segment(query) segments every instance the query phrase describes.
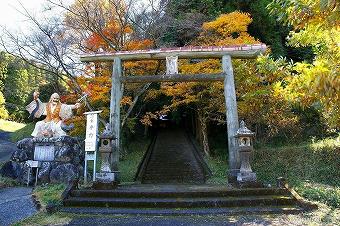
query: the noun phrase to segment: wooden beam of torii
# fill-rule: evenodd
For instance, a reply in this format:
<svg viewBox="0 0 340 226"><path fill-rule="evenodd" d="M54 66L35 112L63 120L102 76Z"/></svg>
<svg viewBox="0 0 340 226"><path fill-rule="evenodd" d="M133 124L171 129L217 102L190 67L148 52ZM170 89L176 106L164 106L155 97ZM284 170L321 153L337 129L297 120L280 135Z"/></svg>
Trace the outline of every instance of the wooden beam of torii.
<svg viewBox="0 0 340 226"><path fill-rule="evenodd" d="M112 153L112 168L116 169L119 160L120 136L120 101L122 96L121 91L121 83L148 82L180 82L203 81L224 81L224 92L226 108L227 129L228 135L229 169L229 178L235 180L240 166L240 161L235 137L238 127L238 118L236 97L234 81L234 77L231 58L239 58L244 59L255 58L266 51L266 44L255 44L253 45L223 46L218 46L202 47L198 46L174 48L168 48L148 50L123 51L108 53L85 54L80 56L81 62L102 62L106 61L113 62L112 84L110 108L110 122L113 135L117 138L114 142ZM177 68L177 59L185 59L189 58L196 59L222 59L222 73L216 74L181 75L176 72L169 73L165 75L122 76L122 65L121 61L150 60L166 60L175 57Z"/></svg>
<svg viewBox="0 0 340 226"><path fill-rule="evenodd" d="M253 45L248 45L226 46L211 46L207 47L195 46L184 47L174 48L165 48L149 50L120 51L114 52L99 53L93 54L85 54L80 56L80 60L83 62L110 61L113 61L115 57L125 60L131 61L132 60L151 60L164 59L169 56L178 56L179 59L192 58L196 59L217 58L221 58L225 55L229 55L233 58L255 58L266 50L266 44L255 44Z"/></svg>

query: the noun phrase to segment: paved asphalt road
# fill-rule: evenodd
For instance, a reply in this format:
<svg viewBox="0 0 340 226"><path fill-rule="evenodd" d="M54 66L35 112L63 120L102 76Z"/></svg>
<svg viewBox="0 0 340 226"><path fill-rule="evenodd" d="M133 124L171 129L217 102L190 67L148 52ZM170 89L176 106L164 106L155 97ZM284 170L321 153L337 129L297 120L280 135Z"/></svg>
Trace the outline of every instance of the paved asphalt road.
<svg viewBox="0 0 340 226"><path fill-rule="evenodd" d="M0 132L0 162L4 162L9 160L12 154L17 148L16 149L16 144L10 141L9 136L10 138L10 133L8 132Z"/></svg>
<svg viewBox="0 0 340 226"><path fill-rule="evenodd" d="M13 187L11 188L6 188L0 189L0 225L5 226L10 225L20 220L30 216L37 212L36 208L33 202L31 192L32 194L32 188L22 187Z"/></svg>
<svg viewBox="0 0 340 226"><path fill-rule="evenodd" d="M32 188L22 187L12 187L0 189L0 226L5 226L10 225L20 220L30 216L37 212L37 211L32 199ZM15 143L9 141L10 133L6 132L0 132L0 162L5 162L9 160L13 152L17 149Z"/></svg>

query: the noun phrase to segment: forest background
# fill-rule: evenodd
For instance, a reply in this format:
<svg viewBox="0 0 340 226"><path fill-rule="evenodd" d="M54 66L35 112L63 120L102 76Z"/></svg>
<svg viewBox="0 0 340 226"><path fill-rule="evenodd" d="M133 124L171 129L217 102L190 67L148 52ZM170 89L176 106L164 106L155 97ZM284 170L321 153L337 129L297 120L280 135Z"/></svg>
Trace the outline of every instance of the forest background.
<svg viewBox="0 0 340 226"><path fill-rule="evenodd" d="M257 134L257 140L263 143L274 142L298 141L312 137L323 137L337 133L340 126L339 97L340 89L339 66L340 49L339 20L339 1L314 1L302 0L298 1L262 0L251 1L183 0L161 1L137 1L99 0L93 1L79 0L68 6L60 1L47 0L45 12L58 8L63 9L63 16L36 17L23 7L19 9L31 24L32 33L14 33L4 28L1 39L3 48L7 51L0 54L0 118L23 122L28 122L25 107L32 99L32 91L39 89L45 102L54 91L62 94L62 102L74 102L85 93L90 94L82 111L94 109L103 111L101 117L103 122L107 120L108 112L111 68L106 63L82 66L78 60L79 54L106 51L113 51L196 45L205 46L251 44L263 42L269 46L267 53L256 60L234 60L236 87L239 114ZM213 154L209 147L209 135L215 131L225 131L225 108L223 98L223 86L219 83L166 83L159 84L125 85L122 103L122 124L126 138L137 131L141 124L148 125L161 114L169 113L174 119L184 112L195 115L199 122L202 133L197 135L203 146L206 154ZM139 62L125 62L124 67L124 75L156 74L164 73L164 62L143 61ZM220 71L220 62L215 60L197 61L181 61L179 71L183 73L216 72ZM73 135L83 135L83 117L79 116L74 121L78 126Z"/></svg>
<svg viewBox="0 0 340 226"><path fill-rule="evenodd" d="M62 102L73 103L84 94L88 94L87 99L72 121L76 126L71 135L83 137L85 119L81 114L86 111L101 110L101 128L108 120L111 67L108 63L82 64L79 60L79 54L109 51L133 50L168 47L234 45L264 43L269 47L266 53L255 60L233 60L239 118L245 120L248 127L256 133L256 145L253 166L261 181L273 183L277 176L284 176L305 197L323 202L335 207L340 207L340 175L339 168L340 140L339 136L340 122L340 25L340 2L336 0L251 0L228 1L214 0L166 0L162 1L112 0L76 0L70 4L57 0L47 0L44 9L38 16L23 7L17 9L26 17L30 32L13 32L3 26L0 41L3 50L0 54L0 119L26 123L25 127L16 132L15 140L28 136L36 123L29 120L25 107L32 99L33 90L40 90L42 101L47 101L53 92L60 93ZM199 129L193 131L205 154L217 182L226 182L227 156L225 108L222 83L163 83L131 84L124 86L121 110L123 140L121 172L134 172L144 153L135 154L140 141L147 142L143 134L161 115L166 114L179 123L184 116L194 118ZM184 74L203 73L217 73L221 68L220 60L180 60L179 72ZM165 62L159 61L124 62L124 75L165 74ZM63 14L53 13L56 9Z"/></svg>

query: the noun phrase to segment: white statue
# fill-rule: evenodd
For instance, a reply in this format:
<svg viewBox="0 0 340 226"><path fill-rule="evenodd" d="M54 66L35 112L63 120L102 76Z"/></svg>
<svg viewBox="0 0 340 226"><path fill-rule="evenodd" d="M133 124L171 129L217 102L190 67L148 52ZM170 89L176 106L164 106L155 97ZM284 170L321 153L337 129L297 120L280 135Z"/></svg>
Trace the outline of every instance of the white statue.
<svg viewBox="0 0 340 226"><path fill-rule="evenodd" d="M63 121L72 118L73 114L72 110L80 107L80 103L76 103L75 105L69 105L60 103L60 96L56 93L52 94L48 103L42 103L39 98L39 92L35 91L33 95L34 100L30 104L26 106L26 110L30 113L32 118L34 117L37 118L41 117L42 115L46 115L46 118L42 121L37 122L35 126L34 130L31 135L34 137L54 137L63 136L67 134L62 128Z"/></svg>

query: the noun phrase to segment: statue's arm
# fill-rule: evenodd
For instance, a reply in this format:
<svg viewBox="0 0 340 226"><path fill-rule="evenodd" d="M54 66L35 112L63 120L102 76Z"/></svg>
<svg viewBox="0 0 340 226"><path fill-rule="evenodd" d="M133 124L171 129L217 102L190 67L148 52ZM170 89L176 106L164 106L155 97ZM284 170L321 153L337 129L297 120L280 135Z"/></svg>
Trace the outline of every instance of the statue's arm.
<svg viewBox="0 0 340 226"><path fill-rule="evenodd" d="M32 101L31 103L26 106L26 110L30 113L30 118L38 118L42 116L42 115L46 115L46 103L42 103L38 97L37 99Z"/></svg>
<svg viewBox="0 0 340 226"><path fill-rule="evenodd" d="M75 109L79 108L81 104L77 103L75 105L71 105L63 104L62 103L60 113L59 115L63 121L64 120L69 119L73 117L73 113L72 110Z"/></svg>
<svg viewBox="0 0 340 226"><path fill-rule="evenodd" d="M39 98L39 92L37 91L36 90L33 94L33 99L34 99L31 103L26 106L26 110L30 113L29 119L38 118L42 116L42 115L46 115L46 103L42 103Z"/></svg>
<svg viewBox="0 0 340 226"><path fill-rule="evenodd" d="M70 106L71 109L78 109L80 107L80 103L77 103L73 105L67 105Z"/></svg>

